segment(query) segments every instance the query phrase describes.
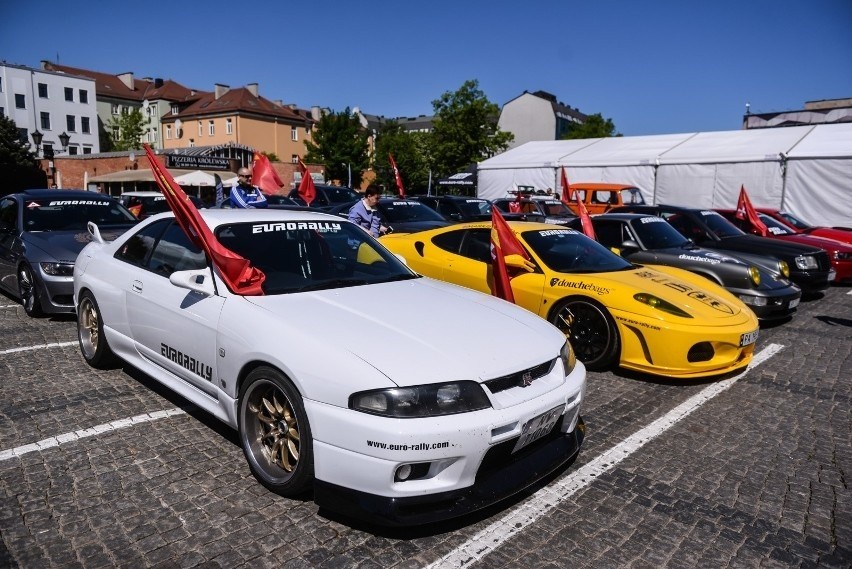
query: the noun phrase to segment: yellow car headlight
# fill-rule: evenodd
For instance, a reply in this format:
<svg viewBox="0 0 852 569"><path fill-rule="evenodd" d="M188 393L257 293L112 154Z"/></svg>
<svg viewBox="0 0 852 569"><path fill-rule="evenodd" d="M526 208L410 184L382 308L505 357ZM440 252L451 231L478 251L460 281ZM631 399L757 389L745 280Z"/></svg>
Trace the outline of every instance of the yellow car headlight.
<svg viewBox="0 0 852 569"><path fill-rule="evenodd" d="M560 359L562 360L566 376L572 372L576 365L576 356L567 338L564 344L560 351Z"/></svg>
<svg viewBox="0 0 852 569"><path fill-rule="evenodd" d="M692 316L680 308L663 299L647 293L638 293L634 295L634 299L642 303L652 307L677 316L688 318L692 318Z"/></svg>
<svg viewBox="0 0 852 569"><path fill-rule="evenodd" d="M782 260L780 261L779 262L779 269L781 273L784 278L789 278L790 274L790 271L789 266L786 261Z"/></svg>
<svg viewBox="0 0 852 569"><path fill-rule="evenodd" d="M748 271L749 276L751 280L755 286L760 286L760 273L757 267L753 266L749 266Z"/></svg>

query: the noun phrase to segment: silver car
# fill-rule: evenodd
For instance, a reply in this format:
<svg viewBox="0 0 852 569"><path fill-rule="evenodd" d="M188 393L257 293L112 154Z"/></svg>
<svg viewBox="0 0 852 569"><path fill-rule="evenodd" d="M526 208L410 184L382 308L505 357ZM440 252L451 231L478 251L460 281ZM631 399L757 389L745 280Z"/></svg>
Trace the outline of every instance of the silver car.
<svg viewBox="0 0 852 569"><path fill-rule="evenodd" d="M87 229L87 223L94 220L112 240L138 222L131 212L115 200L105 195L78 190L57 190L35 189L0 197L0 288L20 299L28 316L74 312L73 293L73 270L77 255L91 239Z"/></svg>

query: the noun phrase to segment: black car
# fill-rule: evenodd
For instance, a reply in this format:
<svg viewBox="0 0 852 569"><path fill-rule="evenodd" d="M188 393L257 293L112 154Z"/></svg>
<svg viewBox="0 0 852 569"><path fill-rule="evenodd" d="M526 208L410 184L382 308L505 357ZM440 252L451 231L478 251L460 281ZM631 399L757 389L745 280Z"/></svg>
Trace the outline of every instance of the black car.
<svg viewBox="0 0 852 569"><path fill-rule="evenodd" d="M440 196L413 196L412 198L435 210L449 221L460 222L490 221L492 216L492 205L490 201L483 198L479 198L450 195ZM506 220L529 221L543 221L544 217L534 214L529 216L521 213L501 213Z"/></svg>
<svg viewBox="0 0 852 569"><path fill-rule="evenodd" d="M520 213L527 215L526 221L534 221L562 225L566 225L577 217L567 206L558 199L550 198L522 198L520 201ZM502 212L512 213L511 204L518 200L513 197L511 198L500 198L492 202L493 207L496 207Z"/></svg>
<svg viewBox="0 0 852 569"><path fill-rule="evenodd" d="M399 198L381 198L376 206L385 226L389 226L395 233L409 233L453 225L434 210L415 200ZM338 204L326 209L326 212L338 215L347 219L349 210L358 200L343 204Z"/></svg>
<svg viewBox="0 0 852 569"><path fill-rule="evenodd" d="M91 239L87 226L89 220L97 223L104 239L114 239L138 222L137 218L117 200L99 193L77 190L33 189L5 196L0 201L0 288L20 299L28 316L61 313L73 313L75 309L73 301L73 271L77 255Z"/></svg>
<svg viewBox="0 0 852 569"><path fill-rule="evenodd" d="M737 257L699 247L682 235L662 218L654 215L618 213L598 215L591 218L598 242L620 253L623 257L636 264L652 264L672 266L699 274L725 288L751 308L760 319L765 321L785 318L794 313L802 294L799 288L786 279ZM570 225L576 229L581 230L579 219Z"/></svg>
<svg viewBox="0 0 852 569"><path fill-rule="evenodd" d="M734 254L747 261L760 265L777 274L779 270L774 268L779 260L786 264L780 271L789 271L789 278L806 293L815 293L828 288L831 269L828 253L819 248L746 234L715 211L665 205L632 205L613 208L611 213L624 212L641 213L659 216L665 219L680 233L701 247Z"/></svg>
<svg viewBox="0 0 852 569"><path fill-rule="evenodd" d="M346 203L350 203L362 197L362 195L350 188L342 186L337 186L321 184L316 184L316 198L311 202L310 207L317 208L324 208ZM299 205L306 206L306 202L299 196L297 187L290 191L287 197L294 201Z"/></svg>

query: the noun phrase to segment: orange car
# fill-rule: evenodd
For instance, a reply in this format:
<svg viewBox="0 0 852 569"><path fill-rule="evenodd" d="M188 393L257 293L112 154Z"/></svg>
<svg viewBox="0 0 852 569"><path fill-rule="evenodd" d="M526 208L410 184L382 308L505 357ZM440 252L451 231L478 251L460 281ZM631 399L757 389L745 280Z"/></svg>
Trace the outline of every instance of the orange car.
<svg viewBox="0 0 852 569"><path fill-rule="evenodd" d="M598 214L607 212L611 208L623 205L645 205L640 189L634 186L622 184L580 182L569 184L571 201L566 204L575 214L579 214L576 203L575 193L578 193L589 214Z"/></svg>

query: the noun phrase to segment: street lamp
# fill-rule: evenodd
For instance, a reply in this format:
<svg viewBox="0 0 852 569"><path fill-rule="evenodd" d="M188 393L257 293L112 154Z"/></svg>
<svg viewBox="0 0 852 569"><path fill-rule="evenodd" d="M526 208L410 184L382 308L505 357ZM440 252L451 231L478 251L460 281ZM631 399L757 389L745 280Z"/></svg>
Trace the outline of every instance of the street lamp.
<svg viewBox="0 0 852 569"><path fill-rule="evenodd" d="M32 131L31 136L36 147L36 155L38 155L43 139L43 133L37 130L33 132Z"/></svg>
<svg viewBox="0 0 852 569"><path fill-rule="evenodd" d="M63 131L63 133L58 136L59 140L64 152L67 150L70 140L70 135Z"/></svg>

